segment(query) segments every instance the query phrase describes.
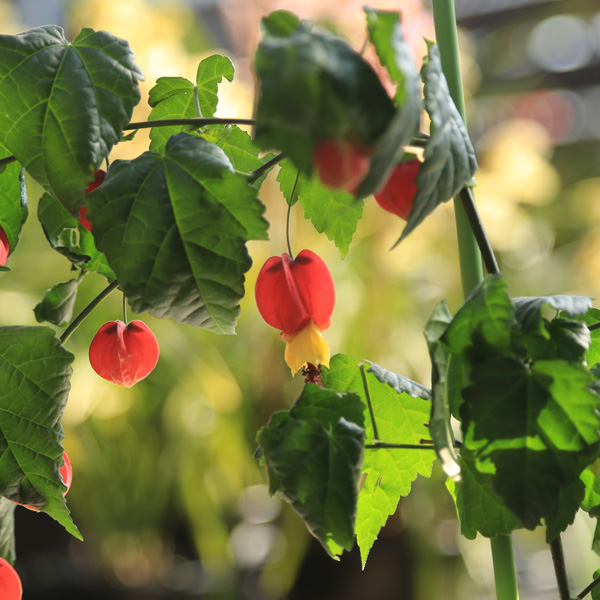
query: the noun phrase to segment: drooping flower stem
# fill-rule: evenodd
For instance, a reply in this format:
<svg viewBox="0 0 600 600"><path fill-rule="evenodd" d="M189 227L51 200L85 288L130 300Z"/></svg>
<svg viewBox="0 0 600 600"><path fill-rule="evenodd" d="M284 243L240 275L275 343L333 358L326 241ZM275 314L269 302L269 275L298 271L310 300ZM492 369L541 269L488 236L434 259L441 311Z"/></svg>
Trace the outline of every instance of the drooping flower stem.
<svg viewBox="0 0 600 600"><path fill-rule="evenodd" d="M118 284L116 279L101 292L84 308L64 331L60 338L61 343L64 344L72 334L101 301L115 289L117 288Z"/></svg>
<svg viewBox="0 0 600 600"><path fill-rule="evenodd" d="M294 198L298 182L299 182L300 173L298 170L295 180L291 195L288 204L286 219L286 238L289 256L293 259L294 256L292 250L291 244L290 229L290 225L291 209L294 202Z"/></svg>
<svg viewBox="0 0 600 600"><path fill-rule="evenodd" d="M447 80L451 95L466 125L466 116L459 57L455 10L453 0L432 0L436 38L439 47L443 71ZM480 255L476 240L461 202L454 202L456 220L462 287L465 298L483 279L483 272ZM519 597L511 536L501 535L491 539L491 545L497 596L497 600L518 600ZM471 193L466 200L474 206Z"/></svg>

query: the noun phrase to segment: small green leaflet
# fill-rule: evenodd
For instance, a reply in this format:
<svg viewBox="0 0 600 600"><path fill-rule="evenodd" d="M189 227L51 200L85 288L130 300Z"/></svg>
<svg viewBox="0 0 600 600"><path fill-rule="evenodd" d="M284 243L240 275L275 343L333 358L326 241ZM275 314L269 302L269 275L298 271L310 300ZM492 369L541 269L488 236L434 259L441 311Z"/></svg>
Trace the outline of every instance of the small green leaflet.
<svg viewBox="0 0 600 600"><path fill-rule="evenodd" d="M56 200L49 193L44 193L38 205L38 217L46 237L51 246L75 265L84 270L96 272L110 279L114 279L115 275L107 262L105 255L97 249L93 235L86 229Z"/></svg>
<svg viewBox="0 0 600 600"><path fill-rule="evenodd" d="M362 404L359 398L353 393L340 394L319 387L308 383L290 411L281 411L273 415L268 425L260 430L257 437L269 473L270 493L279 495L291 504L331 557L336 558L345 550L350 550L354 542L354 530L356 507L364 448L364 436Z"/></svg>
<svg viewBox="0 0 600 600"><path fill-rule="evenodd" d="M231 162L220 148L196 136L180 133L170 138L163 153L146 152L132 161L116 161L111 165L104 183L88 196L89 217L98 247L103 251L134 311L138 313L148 311L155 316L206 328L217 333L233 333L241 299L244 294L244 274L252 265L245 243L251 239L266 239L268 223L262 217L264 207L244 176L234 173Z"/></svg>
<svg viewBox="0 0 600 600"><path fill-rule="evenodd" d="M376 143L371 158L371 164L369 172L357 190L357 197L362 198L376 192L387 178L402 155L404 147L419 130L421 113L421 89L419 76L412 53L403 36L399 12L380 11L365 7L370 42L374 45L381 63L387 70L393 82L397 84L395 96L396 111L384 132Z"/></svg>
<svg viewBox="0 0 600 600"><path fill-rule="evenodd" d="M363 214L364 201L358 200L351 194L343 190L334 190L323 185L316 175L309 176L300 173L294 194L294 201L298 201L302 205L306 219L310 219L319 233L325 233L330 240L334 242L343 259L347 254L358 223ZM277 177L282 192L289 203L291 198L298 171L290 160L284 160L280 171Z"/></svg>
<svg viewBox="0 0 600 600"><path fill-rule="evenodd" d="M384 131L395 113L393 103L370 65L343 41L324 31L314 32L303 22L293 29L293 19L287 20L279 16L266 17L262 28L264 36L255 55L255 69L260 85L260 94L257 107L256 143L265 150L277 149L283 151L299 169L306 173L311 172L313 150L318 140L340 138L351 139L364 146L374 143Z"/></svg>
<svg viewBox="0 0 600 600"><path fill-rule="evenodd" d="M5 166L5 168L0 174L0 225L6 234L10 245L10 252L12 253L16 247L21 233L22 228L28 216L28 204L27 191L24 176L24 171L16 161ZM0 144L0 157L4 157L11 154Z"/></svg>
<svg viewBox="0 0 600 600"><path fill-rule="evenodd" d="M234 65L229 58L219 55L213 55L201 61L198 67L195 84L182 77L160 77L149 93L149 104L153 108L148 120L159 120L183 118L196 118L200 117L209 118L214 116L218 102L217 92L219 83L225 78L229 81L233 81L234 73ZM153 127L150 133L151 142L149 149L158 152L163 151L169 138L176 133L187 130L188 126Z"/></svg>
<svg viewBox="0 0 600 600"><path fill-rule="evenodd" d="M64 348L49 327L0 327L0 479L0 494L11 500L41 508L60 523L70 533L81 540L80 535L69 514L63 494L65 487L61 480L59 470L62 465L63 449L61 445L63 434L60 418L67 401L70 385L72 354Z"/></svg>
<svg viewBox="0 0 600 600"><path fill-rule="evenodd" d="M138 81L143 78L127 42L102 31L83 29L72 44L66 40L62 29L54 25L47 25L18 34L0 36L0 114L4 115L0 123L0 141L36 181L55 197L72 215L85 202L84 190L93 173L120 138L121 132L130 119L134 107L140 100ZM32 148L38 149L35 154L30 153Z"/></svg>
<svg viewBox="0 0 600 600"><path fill-rule="evenodd" d="M366 396L367 390L372 404L379 440L389 443L420 445L422 439L430 439L427 427L431 408L430 390L415 382L392 373L375 364L338 354L332 357L329 369L323 368L323 385L338 392L353 392L362 399L367 441L374 441L375 437L368 408ZM419 474L430 477L435 454L430 447L422 450L410 449L385 448L365 449L363 471L366 475L365 484L359 495L356 523L356 534L364 567L371 548L385 522L396 510L400 497L408 495L412 484Z"/></svg>
<svg viewBox="0 0 600 600"><path fill-rule="evenodd" d="M35 317L38 322L42 322L46 321L58 326L62 326L71 321L76 298L79 281L78 279L71 279L71 280L57 284L45 292L42 301L36 305L34 309Z"/></svg>
<svg viewBox="0 0 600 600"><path fill-rule="evenodd" d="M430 44L428 55L425 59L421 73L424 84L424 104L432 124L432 132L424 151L424 160L416 180L417 191L407 223L396 245L418 226L438 205L451 199L472 179L477 167L475 153L462 119L450 95L447 83L441 68L441 62L437 46Z"/></svg>

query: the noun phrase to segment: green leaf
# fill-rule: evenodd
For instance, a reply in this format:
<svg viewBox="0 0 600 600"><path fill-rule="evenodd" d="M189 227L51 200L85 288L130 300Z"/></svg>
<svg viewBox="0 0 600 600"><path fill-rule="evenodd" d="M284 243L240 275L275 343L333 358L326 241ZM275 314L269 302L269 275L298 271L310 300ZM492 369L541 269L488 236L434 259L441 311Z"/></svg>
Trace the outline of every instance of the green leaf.
<svg viewBox="0 0 600 600"><path fill-rule="evenodd" d="M15 503L5 498L0 497L0 558L4 559L12 565L16 558L15 538L14 517L14 511L16 507Z"/></svg>
<svg viewBox="0 0 600 600"><path fill-rule="evenodd" d="M460 466L454 448L454 437L450 427L449 377L452 372L451 367L451 358L449 350L442 340L452 320L447 303L442 300L436 307L431 317L425 327L424 334L428 345L429 353L432 364L432 402L429 429L437 457L444 472L449 478L456 480L460 479Z"/></svg>
<svg viewBox="0 0 600 600"><path fill-rule="evenodd" d="M127 42L102 31L84 29L71 44L65 39L63 29L54 25L48 25L18 34L0 36L0 114L4 115L0 123L0 140L32 177L57 199L73 215L85 201L84 190L94 171L118 141L124 126L130 121L133 109L140 99L138 80L143 78Z"/></svg>
<svg viewBox="0 0 600 600"><path fill-rule="evenodd" d="M42 509L64 526L66 530L77 538L81 537L70 516L63 494L66 488L62 482L59 471L63 461L61 416L67 401L70 385L72 354L63 348L51 329L44 327L0 327L0 494L11 500Z"/></svg>
<svg viewBox="0 0 600 600"><path fill-rule="evenodd" d="M353 392L359 395L363 403L367 440L375 437L368 409L366 394L367 388L372 405L380 440L390 443L405 444L420 444L421 439L429 437L427 427L431 405L429 401L430 391L425 387L387 371L381 367L365 361L361 362L344 355L335 355L330 362L330 369L323 368L323 385L339 392ZM418 450L377 448L366 450L363 467L366 479L359 496L356 524L356 534L364 566L370 550L385 522L396 510L400 497L408 495L412 484L419 474L429 477L435 456L431 449Z"/></svg>
<svg viewBox="0 0 600 600"><path fill-rule="evenodd" d="M370 170L357 191L357 197L361 198L376 192L386 180L402 155L404 147L419 130L421 114L421 89L419 77L411 49L403 38L400 16L397 12L374 10L366 6L367 23L370 40L374 45L381 63L387 70L392 81L397 84L395 96L396 111L386 129L376 143L371 158Z"/></svg>
<svg viewBox="0 0 600 600"><path fill-rule="evenodd" d="M275 413L268 425L259 431L258 440L268 467L271 493L276 493L291 504L330 555L335 559L345 550L350 550L354 542L354 524L364 445L364 430L360 425L345 418L343 414L362 420L361 402L354 394L338 394L308 383L292 410Z"/></svg>
<svg viewBox="0 0 600 600"><path fill-rule="evenodd" d="M320 233L325 233L329 240L333 241L340 252L342 259L348 253L351 241L356 230L358 221L362 218L364 202L356 199L353 195L343 190L335 190L323 185L316 175L308 176L300 173L294 197L303 206L305 217L311 220L316 230ZM291 198L298 171L291 161L284 160L277 179L280 183L281 190L289 203Z"/></svg>
<svg viewBox="0 0 600 600"><path fill-rule="evenodd" d="M486 278L470 295L455 316L443 337L443 341L447 344L451 353L460 355L467 353L472 356L474 360L481 360L485 354L509 351L511 342L511 328L515 323L512 304L508 295L505 282L498 274Z"/></svg>
<svg viewBox="0 0 600 600"><path fill-rule="evenodd" d="M582 296L552 295L554 296L527 297L513 298L515 316L517 320L524 329L532 328L536 326L540 318L541 310L545 305L557 311L563 311L572 317L583 315L591 308L591 298Z"/></svg>
<svg viewBox="0 0 600 600"><path fill-rule="evenodd" d="M429 54L425 59L421 73L424 84L424 106L431 120L432 128L431 134L424 151L424 160L416 180L417 190L407 223L397 243L407 237L438 205L451 199L472 179L477 167L475 153L462 119L451 97L446 80L442 71L439 49L434 45L429 45Z"/></svg>
<svg viewBox="0 0 600 600"><path fill-rule="evenodd" d="M86 270L96 272L110 279L114 279L115 275L107 262L105 255L97 249L93 235L86 229L56 200L49 193L44 193L38 205L38 218L42 226L45 235L51 246L75 265Z"/></svg>
<svg viewBox="0 0 600 600"><path fill-rule="evenodd" d="M271 13L265 17L262 18L260 24L261 35L264 37L270 36L281 37L289 37L300 27L301 23L298 17L294 14L288 11L280 10Z"/></svg>
<svg viewBox="0 0 600 600"><path fill-rule="evenodd" d="M532 530L545 518L550 533L561 531L573 520L578 504L574 500L583 498L583 485L579 481L580 473L598 454L598 397L586 388L592 378L583 367L558 360L538 361L530 368L514 358L500 357L472 368L470 376L472 384L463 391L465 401L462 408L464 440L465 448L473 452L478 471L494 474L494 489L525 527ZM570 499L561 490L571 487Z"/></svg>
<svg viewBox="0 0 600 600"><path fill-rule="evenodd" d="M160 77L149 93L149 104L153 108L148 120L160 120L180 118L196 118L200 117L209 118L214 116L218 102L217 92L219 83L225 78L229 81L233 81L234 73L234 66L229 58L219 55L213 55L201 61L198 67L195 84L182 77ZM157 152L162 152L168 140L171 136L183 131L189 131L195 128L188 126L153 127L150 133L151 142L150 149Z"/></svg>
<svg viewBox="0 0 600 600"><path fill-rule="evenodd" d="M571 362L581 363L585 360L587 351L591 343L590 331L585 323L574 320L563 319L558 317L549 322L542 318L543 333L523 331L520 343L524 345L526 357L533 360L559 358Z"/></svg>
<svg viewBox="0 0 600 600"><path fill-rule="evenodd" d="M600 362L600 327L596 327L600 322L600 309L591 307L585 314L574 316L575 319L583 321L589 327L594 327L589 331L590 335L590 345L587 351L585 360L589 366L593 366Z"/></svg>
<svg viewBox="0 0 600 600"><path fill-rule="evenodd" d="M39 323L46 321L58 326L62 326L71 321L78 288L79 280L75 279L57 284L45 292L42 301L36 305L34 310L36 319Z"/></svg>
<svg viewBox="0 0 600 600"><path fill-rule="evenodd" d="M486 537L491 538L497 535L507 534L516 529L522 528L522 524L516 518L511 511L506 508L503 501L496 493L493 488L493 477L487 473L481 473L475 466L473 458L468 451L462 450L460 460L460 467L461 477L459 482L455 481L451 478L447 478L446 485L455 500L461 527L461 534L468 539L475 539L478 532Z"/></svg>
<svg viewBox="0 0 600 600"><path fill-rule="evenodd" d="M600 587L596 585L591 591L591 599L594 600L600 600ZM594 573L592 577L592 581L600 577L600 569L597 569ZM597 536L600 524L597 524L596 533L595 538L599 537ZM597 551L595 547L594 549Z"/></svg>
<svg viewBox="0 0 600 600"><path fill-rule="evenodd" d="M374 143L385 130L394 115L394 107L375 72L361 56L341 40L326 32L312 32L304 25L285 35L267 35L261 42L255 56L255 70L261 86L257 109L256 142L262 149L281 149L301 171L308 173L312 170L313 149L320 139L348 138L364 146Z"/></svg>
<svg viewBox="0 0 600 600"><path fill-rule="evenodd" d="M600 459L598 459L581 472L581 479L585 487L585 495L580 507L592 516L598 516L600 507Z"/></svg>
<svg viewBox="0 0 600 600"><path fill-rule="evenodd" d="M10 245L10 253L14 252L19 240L22 228L28 216L28 205L27 190L24 178L24 171L16 161L7 165L4 170L0 173L0 226L6 234ZM0 144L0 156L8 155L10 153Z"/></svg>
<svg viewBox="0 0 600 600"><path fill-rule="evenodd" d="M163 154L147 152L132 161L114 161L103 184L89 195L89 216L98 247L104 252L135 313L148 311L155 316L206 328L216 333L233 333L241 299L244 294L244 274L252 265L245 243L251 239L266 239L268 223L262 217L264 207L256 196L256 190L247 184L246 178L235 174L230 161L221 149L200 138L182 133L170 138Z"/></svg>

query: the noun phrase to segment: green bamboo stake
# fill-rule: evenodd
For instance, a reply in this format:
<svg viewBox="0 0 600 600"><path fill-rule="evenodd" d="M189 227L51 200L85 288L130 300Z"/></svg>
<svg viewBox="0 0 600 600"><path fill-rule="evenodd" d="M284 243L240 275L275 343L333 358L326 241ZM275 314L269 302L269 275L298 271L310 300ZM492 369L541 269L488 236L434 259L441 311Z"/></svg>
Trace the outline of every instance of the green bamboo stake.
<svg viewBox="0 0 600 600"><path fill-rule="evenodd" d="M433 0L433 9L436 38L440 51L442 68L448 83L450 93L466 125L466 115L460 66L455 12L453 0ZM465 212L460 202L454 201L462 285L465 298L483 279L483 272L480 255L474 234L471 229ZM495 576L497 600L518 600L519 597L511 536L501 535L491 539L491 545Z"/></svg>

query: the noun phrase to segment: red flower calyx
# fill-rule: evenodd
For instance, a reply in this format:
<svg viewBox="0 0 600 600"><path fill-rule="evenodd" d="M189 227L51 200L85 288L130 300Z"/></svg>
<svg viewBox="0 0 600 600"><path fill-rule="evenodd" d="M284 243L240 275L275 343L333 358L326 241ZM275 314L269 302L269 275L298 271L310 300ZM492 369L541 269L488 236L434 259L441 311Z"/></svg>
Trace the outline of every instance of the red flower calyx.
<svg viewBox="0 0 600 600"><path fill-rule="evenodd" d="M355 192L357 188L368 172L370 167L370 150L350 141L339 139L325 139L318 142L315 147L313 157L313 163L323 184L329 187L337 189L345 189L351 193Z"/></svg>
<svg viewBox="0 0 600 600"><path fill-rule="evenodd" d="M317 367L321 364L328 366L330 357L329 348L321 334L331 325L331 317L335 302L335 289L329 269L320 257L310 250L302 250L294 260L286 253L279 257L271 257L264 264L257 278L255 293L258 310L265 321L273 327L281 331L281 338L286 341L285 359L293 375L301 369L310 365Z"/></svg>
<svg viewBox="0 0 600 600"><path fill-rule="evenodd" d="M98 188L103 182L106 176L106 171L99 169L94 172L94 181L88 182L88 186L85 191L86 195ZM80 216L78 220L81 225L87 230L91 232L91 222L86 218L87 208L85 205L80 208Z"/></svg>
<svg viewBox="0 0 600 600"><path fill-rule="evenodd" d="M0 225L0 266L4 266L7 262L10 251L10 246L8 238L3 228Z"/></svg>
<svg viewBox="0 0 600 600"><path fill-rule="evenodd" d="M405 220L407 220L412 208L414 199L417 192L416 179L422 163L417 157L410 160L401 162L393 170L386 184L379 192L375 194L375 198L379 205L385 210L396 215Z"/></svg>
<svg viewBox="0 0 600 600"><path fill-rule="evenodd" d="M3 558L0 558L0 598L3 600L21 600L23 592L20 577L10 563Z"/></svg>
<svg viewBox="0 0 600 600"><path fill-rule="evenodd" d="M125 387L130 387L147 376L154 368L159 358L159 345L154 335L147 325L141 321L135 320L126 325L123 321L116 320L105 323L99 330L92 340L89 351L90 364L97 374L110 381Z"/></svg>

